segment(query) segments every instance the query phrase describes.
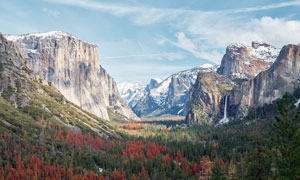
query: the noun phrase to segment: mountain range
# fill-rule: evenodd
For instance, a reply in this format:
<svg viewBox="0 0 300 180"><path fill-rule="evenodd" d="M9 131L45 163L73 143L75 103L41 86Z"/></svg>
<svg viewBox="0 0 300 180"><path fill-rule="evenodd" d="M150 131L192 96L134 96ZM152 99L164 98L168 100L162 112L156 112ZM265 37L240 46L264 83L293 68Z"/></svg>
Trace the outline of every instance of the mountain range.
<svg viewBox="0 0 300 180"><path fill-rule="evenodd" d="M253 41L250 46L236 43L231 44L227 47L226 52L222 59L220 66L205 65L201 67L197 67L174 74L164 80L151 84L158 84L149 89L142 85L125 83L118 85L122 95L136 114L141 117L150 117L179 115L184 116L188 124L194 123L205 122L215 124L228 122L230 118L244 118L249 115L250 110L274 103L274 101L282 96L284 92L289 92L293 94L295 98L300 99L298 93L300 78L299 54L297 45L288 45L280 49L263 42ZM130 92L125 90L129 86ZM150 81L155 82L155 80Z"/></svg>
<svg viewBox="0 0 300 180"><path fill-rule="evenodd" d="M208 64L179 72L172 75L163 80L156 78L151 79L149 84L143 85L136 83L122 83L117 86L113 78L101 67L98 51L98 46L82 40L70 34L59 31L45 33L39 33L19 35L5 35L2 41L11 46L16 51L22 65L20 65L26 73L14 80L35 74L31 79L53 88L75 107L80 107L82 112L87 111L105 120L138 120L138 117L185 116L187 124L204 122L216 124L227 122L231 118L245 118L251 110L271 104L286 92L292 93L296 99L300 99L299 90L300 75L299 54L299 45L286 45L281 50L266 43L253 41L251 46L235 43L228 46L220 64L215 66ZM15 93L10 94L19 83L11 84L9 79L2 84L2 95L15 107L26 107L31 100L26 98L21 98Z"/></svg>
<svg viewBox="0 0 300 180"><path fill-rule="evenodd" d="M134 83L122 83L118 85L121 96L126 100L128 104L138 116L143 117L174 116L172 115L178 116L176 115L184 116L186 112L186 105L190 87L196 82L197 74L201 71L216 71L218 67L208 64L204 64L204 65L183 71L172 75L163 80L156 78L151 79L149 84L145 86Z"/></svg>

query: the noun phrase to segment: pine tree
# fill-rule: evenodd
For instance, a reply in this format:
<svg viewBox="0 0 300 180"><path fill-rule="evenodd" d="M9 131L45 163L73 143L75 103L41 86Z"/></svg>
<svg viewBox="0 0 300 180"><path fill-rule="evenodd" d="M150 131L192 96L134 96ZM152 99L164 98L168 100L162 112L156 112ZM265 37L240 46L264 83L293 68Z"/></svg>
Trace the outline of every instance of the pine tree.
<svg viewBox="0 0 300 180"><path fill-rule="evenodd" d="M213 168L212 169L212 174L211 176L213 180L224 180L226 179L224 169L220 164L218 160L214 162L216 163L215 164Z"/></svg>
<svg viewBox="0 0 300 180"><path fill-rule="evenodd" d="M237 176L239 180L244 180L246 179L247 169L247 165L244 159L242 157L239 163L238 162L237 171Z"/></svg>
<svg viewBox="0 0 300 180"><path fill-rule="evenodd" d="M274 124L275 130L276 130L275 145L278 151L275 156L276 156L276 164L278 168L278 178L281 179L293 180L300 179L300 138L299 133L300 127L299 122L300 124L300 111L296 112L296 108L294 104L295 101L292 99L287 92L277 104L278 108L278 111L280 115L275 117L276 121Z"/></svg>
<svg viewBox="0 0 300 180"><path fill-rule="evenodd" d="M256 118L256 111L255 114L255 119L256 119L255 123L255 127L253 135L253 140L252 145L254 148L250 155L250 160L248 168L247 177L247 179L252 180L260 180L269 179L270 169L271 164L270 159L268 155L268 151L265 145L266 143L266 139L262 137L263 133L261 131L258 120ZM261 121L260 124L264 120L259 120Z"/></svg>

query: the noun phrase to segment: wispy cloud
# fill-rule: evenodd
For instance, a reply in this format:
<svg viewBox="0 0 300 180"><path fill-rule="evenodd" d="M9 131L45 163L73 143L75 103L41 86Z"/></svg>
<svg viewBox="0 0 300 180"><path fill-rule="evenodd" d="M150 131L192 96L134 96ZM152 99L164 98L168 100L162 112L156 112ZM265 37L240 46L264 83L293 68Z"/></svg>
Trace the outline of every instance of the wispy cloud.
<svg viewBox="0 0 300 180"><path fill-rule="evenodd" d="M293 1L278 3L276 3L269 5L253 7L248 8L244 8L236 9L231 12L235 13L246 12L261 11L266 10L279 8L286 7L294 6L298 6L300 5L300 1L299 0L295 0Z"/></svg>
<svg viewBox="0 0 300 180"><path fill-rule="evenodd" d="M117 4L105 3L92 0L42 0L46 2L80 7L90 9L102 11L115 15L122 16L129 15L133 16L134 22L140 25L145 24L150 24L155 23L161 21L173 20L179 17L186 16L193 16L219 14L226 14L241 13L266 10L278 8L294 6L300 6L300 0L295 0L286 2L270 4L270 5L259 6L246 8L231 9L215 11L201 11L186 9L157 8L144 7L140 6L130 6L122 4Z"/></svg>
<svg viewBox="0 0 300 180"><path fill-rule="evenodd" d="M197 40L192 40L194 39L187 38L184 32L180 32L176 34L177 40L176 42L166 38L161 39L159 43L162 44L168 43L191 53L196 57L209 60L212 62L217 64L220 63L221 57L222 59L222 54L219 52L215 50L208 50L200 46L199 48L197 45Z"/></svg>
<svg viewBox="0 0 300 180"><path fill-rule="evenodd" d="M42 8L42 11L47 14L52 16L57 17L60 15L60 12L56 10L49 9L45 8Z"/></svg>
<svg viewBox="0 0 300 180"><path fill-rule="evenodd" d="M136 54L120 56L114 56L106 57L102 57L102 59L122 59L135 58L144 57L154 59L167 59L171 61L175 60L179 60L184 58L182 54L178 53L169 53L164 52L164 53L147 54Z"/></svg>
<svg viewBox="0 0 300 180"><path fill-rule="evenodd" d="M219 50L224 48L229 44L233 42L249 43L253 40L258 40L267 42L277 46L281 46L288 43L300 43L300 21L281 18L263 17L257 18L249 17L247 13L294 6L300 7L300 0L294 0L266 5L244 8L231 9L215 11L202 11L185 9L156 8L137 6L131 6L120 4L103 3L93 0L42 0L47 2L73 6L105 12L117 16L126 16L135 24L141 26L149 25L160 22L165 22L176 32L172 39L163 37L158 43L161 45L169 44L189 52L196 57L209 60L215 63L220 63L223 52ZM127 58L128 56L117 56L115 57L107 57L111 59ZM141 55L128 55L131 57L146 57L147 54ZM161 57L161 55L156 55L153 57ZM175 55L170 59L176 59ZM166 55L163 57L172 57Z"/></svg>

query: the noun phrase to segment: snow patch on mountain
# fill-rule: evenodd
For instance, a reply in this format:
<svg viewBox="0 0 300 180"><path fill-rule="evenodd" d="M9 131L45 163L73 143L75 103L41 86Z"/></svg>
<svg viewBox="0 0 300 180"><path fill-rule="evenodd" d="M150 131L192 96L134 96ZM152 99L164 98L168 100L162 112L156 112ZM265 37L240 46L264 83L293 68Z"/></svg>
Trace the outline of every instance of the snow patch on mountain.
<svg viewBox="0 0 300 180"><path fill-rule="evenodd" d="M296 107L299 107L300 101L300 99L298 99L298 100L295 104Z"/></svg>
<svg viewBox="0 0 300 180"><path fill-rule="evenodd" d="M280 53L280 49L276 48L275 47L263 42L255 41L252 42L251 54L259 59L263 61L270 62L272 62L273 63L276 59L279 53Z"/></svg>
<svg viewBox="0 0 300 180"><path fill-rule="evenodd" d="M280 49L268 44L263 42L253 41L251 46L238 43L234 43L229 45L226 50L226 54L223 57L220 68L218 70L218 74L224 75L232 80L235 79L252 79L261 72L267 70L273 63L276 59L280 51Z"/></svg>
<svg viewBox="0 0 300 180"><path fill-rule="evenodd" d="M142 98L145 94L145 89L146 87L147 86L136 83L123 82L123 83L118 84L118 88L121 96L127 103L131 108L135 106L138 100Z"/></svg>
<svg viewBox="0 0 300 180"><path fill-rule="evenodd" d="M201 68L213 68L213 65L209 64L204 64L199 67Z"/></svg>

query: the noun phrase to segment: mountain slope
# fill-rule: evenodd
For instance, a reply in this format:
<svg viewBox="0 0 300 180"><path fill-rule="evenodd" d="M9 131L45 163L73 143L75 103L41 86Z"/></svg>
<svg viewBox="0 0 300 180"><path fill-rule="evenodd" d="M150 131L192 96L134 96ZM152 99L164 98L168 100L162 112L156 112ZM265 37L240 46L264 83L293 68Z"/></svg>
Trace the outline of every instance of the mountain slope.
<svg viewBox="0 0 300 180"><path fill-rule="evenodd" d="M119 135L103 120L83 110L67 100L64 97L57 89L53 87L36 74L26 67L26 62L18 48L15 44L6 40L4 36L0 33L0 98L0 109L1 129L10 132L16 133L25 128L29 135L36 136L42 127L37 121L41 120L45 122L41 122L51 124L75 131L80 132L97 134L104 138L111 137L118 137Z"/></svg>
<svg viewBox="0 0 300 180"><path fill-rule="evenodd" d="M52 31L54 32L19 35L7 35L7 39L16 43L27 60L27 66L42 77L44 79L51 82L68 100L88 111L106 120L109 120L109 111L119 114L128 119L137 119L136 115L134 114L121 97L118 91L116 84L113 79L100 65L97 45L91 44L75 37L70 34L58 31Z"/></svg>

